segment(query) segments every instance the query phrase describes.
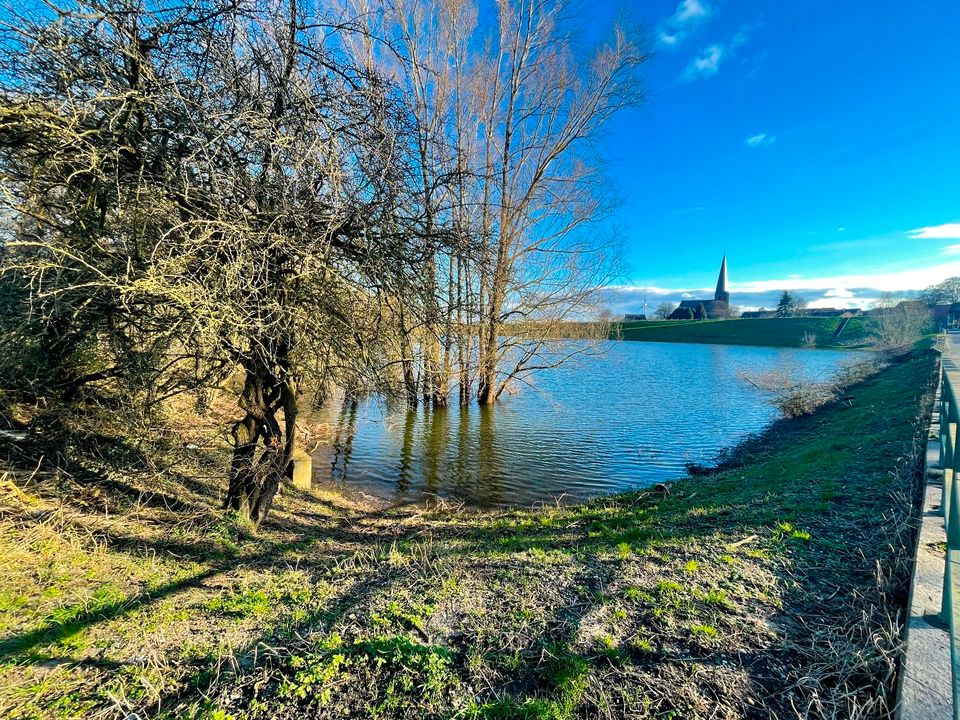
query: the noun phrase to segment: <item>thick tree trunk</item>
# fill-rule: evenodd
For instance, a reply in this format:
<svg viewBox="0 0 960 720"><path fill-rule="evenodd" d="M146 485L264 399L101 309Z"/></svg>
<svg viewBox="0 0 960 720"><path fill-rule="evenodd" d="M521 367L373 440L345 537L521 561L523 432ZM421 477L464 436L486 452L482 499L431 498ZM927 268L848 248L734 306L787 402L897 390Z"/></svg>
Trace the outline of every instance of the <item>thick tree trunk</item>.
<svg viewBox="0 0 960 720"><path fill-rule="evenodd" d="M296 384L292 377L277 378L276 373L256 362L251 362L247 368L243 395L246 415L233 426L234 449L231 463L229 487L225 505L259 526L268 515L282 479L292 472L292 456L296 440L295 431L298 403ZM281 407L284 412L284 428L280 426L277 415Z"/></svg>

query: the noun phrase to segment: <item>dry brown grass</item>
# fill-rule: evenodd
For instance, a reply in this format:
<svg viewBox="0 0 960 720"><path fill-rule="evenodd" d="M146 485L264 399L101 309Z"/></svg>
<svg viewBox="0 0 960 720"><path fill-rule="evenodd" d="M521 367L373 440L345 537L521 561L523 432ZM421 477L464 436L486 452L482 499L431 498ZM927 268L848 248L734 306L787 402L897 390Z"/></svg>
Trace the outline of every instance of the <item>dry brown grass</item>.
<svg viewBox="0 0 960 720"><path fill-rule="evenodd" d="M772 428L763 445L710 475L679 482L668 493L652 490L571 506L481 512L454 506L391 508L326 492L304 494L285 488L271 520L256 536L218 509L222 448L189 448L181 441L129 448L119 436L64 453L55 469L34 460L40 448L10 454L0 488L0 716L15 718L231 717L716 718L885 718L892 709L919 455L929 397L922 397L934 360L923 353L897 362L856 388L856 399Z"/></svg>

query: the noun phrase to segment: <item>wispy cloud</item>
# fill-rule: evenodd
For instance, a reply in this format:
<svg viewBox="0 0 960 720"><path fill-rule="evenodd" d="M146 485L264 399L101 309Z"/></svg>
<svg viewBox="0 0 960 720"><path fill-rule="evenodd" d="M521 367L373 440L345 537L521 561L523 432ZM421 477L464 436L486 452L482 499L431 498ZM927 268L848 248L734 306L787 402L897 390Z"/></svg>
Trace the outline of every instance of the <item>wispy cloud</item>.
<svg viewBox="0 0 960 720"><path fill-rule="evenodd" d="M946 254L960 254L960 244L953 244L944 247L942 251Z"/></svg>
<svg viewBox="0 0 960 720"><path fill-rule="evenodd" d="M665 46L670 47L678 45L681 41L681 33L671 33L664 31L660 31L658 37L660 43Z"/></svg>
<svg viewBox="0 0 960 720"><path fill-rule="evenodd" d="M908 231L908 236L915 239L960 239L960 223L946 223L940 225L923 227Z"/></svg>
<svg viewBox="0 0 960 720"><path fill-rule="evenodd" d="M827 290L824 294L824 298L850 298L854 297L854 293L850 290L845 288L835 288Z"/></svg>
<svg viewBox="0 0 960 720"><path fill-rule="evenodd" d="M710 16L712 10L709 4L698 0L682 0L678 6L674 17L675 21L682 24L691 20L696 20L705 18Z"/></svg>
<svg viewBox="0 0 960 720"><path fill-rule="evenodd" d="M713 13L712 6L704 0L681 0L674 13L661 22L658 29L658 39L661 45L670 48L674 48L680 45L689 34L692 26L708 19Z"/></svg>
<svg viewBox="0 0 960 720"><path fill-rule="evenodd" d="M776 140L776 136L762 132L748 137L745 141L746 145L753 148L765 147L773 144Z"/></svg>
<svg viewBox="0 0 960 720"><path fill-rule="evenodd" d="M830 290L836 291L840 289L854 290L858 288L869 288L884 292L896 292L918 291L954 275L960 275L960 262L948 262L925 268L888 272L841 275L817 277L796 277L792 278L730 283L731 291L756 292L787 289L792 290L805 290L826 292Z"/></svg>
<svg viewBox="0 0 960 720"><path fill-rule="evenodd" d="M708 78L716 75L719 71L720 63L726 60L735 54L738 48L747 42L754 27L750 25L742 26L728 43L715 43L705 48L695 57L690 61L680 79L688 82L700 78Z"/></svg>
<svg viewBox="0 0 960 720"><path fill-rule="evenodd" d="M752 31L758 26L749 24L741 27L733 37L730 43L730 49L735 50L748 41Z"/></svg>
<svg viewBox="0 0 960 720"><path fill-rule="evenodd" d="M719 65L724 56L725 52L724 47L718 44L714 44L706 48L696 57L691 60L684 73L683 78L687 80L693 80L699 77L711 77L715 75L719 72Z"/></svg>

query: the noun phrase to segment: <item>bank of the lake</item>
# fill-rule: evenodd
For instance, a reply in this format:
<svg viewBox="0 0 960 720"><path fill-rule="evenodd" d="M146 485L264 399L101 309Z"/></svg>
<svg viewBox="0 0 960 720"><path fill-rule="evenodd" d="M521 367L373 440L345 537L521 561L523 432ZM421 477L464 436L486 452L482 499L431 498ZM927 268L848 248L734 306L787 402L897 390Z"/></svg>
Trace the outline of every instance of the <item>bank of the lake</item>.
<svg viewBox="0 0 960 720"><path fill-rule="evenodd" d="M846 393L845 399L799 420L777 423L720 473L568 506L523 510L470 511L447 507L368 508L340 497L284 492L275 514L254 538L218 510L223 453L171 446L132 448L103 437L63 448L58 473L49 472L41 446L7 445L0 522L0 714L4 717L139 717L278 718L326 717L435 718L888 717L891 712L921 445L937 357L929 350L910 353Z"/></svg>
<svg viewBox="0 0 960 720"><path fill-rule="evenodd" d="M751 345L781 347L796 347L809 346L837 348L858 348L867 346L870 340L863 316L846 319L834 317L791 317L787 318L763 318L693 321L639 321L614 323L610 336L632 341L698 343L710 343L730 345Z"/></svg>

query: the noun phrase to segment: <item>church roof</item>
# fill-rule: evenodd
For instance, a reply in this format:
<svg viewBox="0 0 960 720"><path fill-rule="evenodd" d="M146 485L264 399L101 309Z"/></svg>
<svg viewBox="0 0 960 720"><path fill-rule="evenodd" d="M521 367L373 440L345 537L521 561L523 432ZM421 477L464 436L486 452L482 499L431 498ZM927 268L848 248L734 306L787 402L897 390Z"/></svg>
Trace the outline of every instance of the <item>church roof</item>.
<svg viewBox="0 0 960 720"><path fill-rule="evenodd" d="M708 310L716 306L726 305L725 301L720 301L712 299L694 299L692 300L684 300L680 302L679 307L695 309L697 306L702 305Z"/></svg>

